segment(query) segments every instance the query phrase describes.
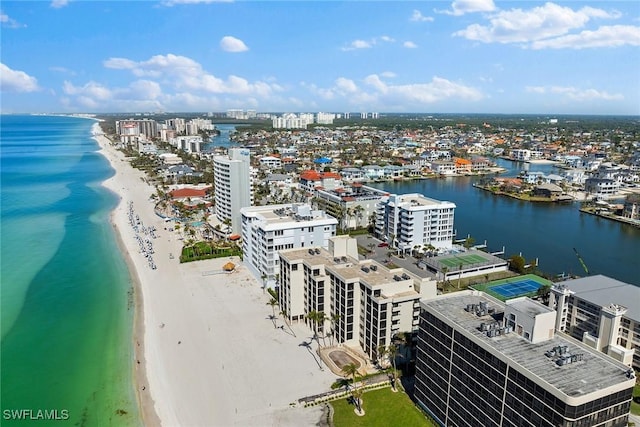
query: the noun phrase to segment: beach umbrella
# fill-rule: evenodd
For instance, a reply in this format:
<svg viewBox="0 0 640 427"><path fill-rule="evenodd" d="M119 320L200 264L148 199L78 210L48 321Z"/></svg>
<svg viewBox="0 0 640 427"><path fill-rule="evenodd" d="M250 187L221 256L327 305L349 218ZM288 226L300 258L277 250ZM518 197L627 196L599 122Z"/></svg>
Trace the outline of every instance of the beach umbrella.
<svg viewBox="0 0 640 427"><path fill-rule="evenodd" d="M223 270L229 272L234 270L235 268L235 264L231 262L227 262L223 267Z"/></svg>

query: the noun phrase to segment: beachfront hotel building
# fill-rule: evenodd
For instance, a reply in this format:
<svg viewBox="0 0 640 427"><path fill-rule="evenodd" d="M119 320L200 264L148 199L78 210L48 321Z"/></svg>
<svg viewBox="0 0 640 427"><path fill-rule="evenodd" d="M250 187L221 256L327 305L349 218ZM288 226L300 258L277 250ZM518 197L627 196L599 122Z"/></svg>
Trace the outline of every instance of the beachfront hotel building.
<svg viewBox="0 0 640 427"><path fill-rule="evenodd" d="M400 195L389 195L387 199L380 202L377 208L375 227L375 232L378 238L388 242L393 247L403 252L409 252L417 246L431 245L435 247L448 249L452 247L455 234L454 227L454 214L456 206L454 203L428 198L421 194L416 193Z"/></svg>
<svg viewBox="0 0 640 427"><path fill-rule="evenodd" d="M280 273L278 251L285 249L319 247L328 247L329 239L336 235L337 220L320 210L313 210L309 204L284 204L278 205L247 207L240 209L242 244L244 262L256 277L260 278L265 286L272 287L276 286L276 275Z"/></svg>
<svg viewBox="0 0 640 427"><path fill-rule="evenodd" d="M564 334L555 332L555 310L525 297L501 302L479 291L462 291L422 301L416 357L415 395L417 403L432 416L441 426L496 427L534 426L539 427L622 427L627 425L635 378L633 370L621 363Z"/></svg>
<svg viewBox="0 0 640 427"><path fill-rule="evenodd" d="M549 306L557 310L556 329L566 333L599 351L603 352L627 365L640 370L640 288L602 275L592 276L564 281L556 284L551 289Z"/></svg>
<svg viewBox="0 0 640 427"><path fill-rule="evenodd" d="M230 222L231 229L231 233L236 234L241 234L242 224L238 214L241 208L248 207L253 205L253 199L252 184L250 166L250 151L245 148L229 148L227 156L216 156L213 158L214 178L214 189L215 215L221 223Z"/></svg>
<svg viewBox="0 0 640 427"><path fill-rule="evenodd" d="M306 315L314 311L324 313L327 320L318 326L318 334L330 337L330 341L361 350L372 360L378 360L378 347L390 344L393 337L400 332L417 331L420 298L433 298L436 294L436 282L432 279L419 277L402 268L391 269L372 260L359 260L356 240L347 236L337 236L329 239L328 249L317 247L283 250L279 254L279 305L288 322L305 322L313 327Z"/></svg>

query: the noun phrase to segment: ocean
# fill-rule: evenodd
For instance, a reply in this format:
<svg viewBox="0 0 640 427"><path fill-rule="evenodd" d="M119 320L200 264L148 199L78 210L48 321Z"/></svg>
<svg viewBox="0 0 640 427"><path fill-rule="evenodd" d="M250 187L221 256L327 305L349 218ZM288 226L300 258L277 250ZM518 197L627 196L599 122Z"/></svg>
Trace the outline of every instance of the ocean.
<svg viewBox="0 0 640 427"><path fill-rule="evenodd" d="M1 393L2 425L32 425L36 419L38 425L121 426L141 425L133 383L133 314L132 285L126 264L118 248L115 233L110 223L110 213L117 205L118 197L99 184L114 173L106 159L98 153L99 147L91 135L93 120L71 117L2 115L0 128L1 228L0 300L1 330Z"/></svg>

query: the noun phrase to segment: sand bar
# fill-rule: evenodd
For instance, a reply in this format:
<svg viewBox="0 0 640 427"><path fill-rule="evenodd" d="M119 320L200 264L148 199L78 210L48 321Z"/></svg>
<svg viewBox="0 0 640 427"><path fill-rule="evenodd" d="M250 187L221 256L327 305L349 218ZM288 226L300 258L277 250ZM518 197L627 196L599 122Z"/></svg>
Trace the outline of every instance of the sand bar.
<svg viewBox="0 0 640 427"><path fill-rule="evenodd" d="M136 288L137 307L143 313L137 313L135 333L137 390L145 424L169 426L294 426L315 425L322 415L321 409L306 409L290 405L302 397L325 392L336 378L328 369L320 370L315 354L310 353L301 343L310 341L311 331L303 325L293 325L293 333L286 328L275 328L269 317L273 311L267 304L269 297L236 257L232 259L239 267L230 274L222 273L222 267L230 258L226 258L180 264L177 258L182 244L175 232L166 231L164 221L155 214L150 196L156 191L144 181L144 174L132 168L121 152L115 149L95 124L94 136L117 173L103 184L122 197L112 216L112 221L121 241ZM152 269L141 252L128 216L129 202L145 227L156 226L156 238L152 240L156 270ZM284 325L280 318L276 325Z"/></svg>

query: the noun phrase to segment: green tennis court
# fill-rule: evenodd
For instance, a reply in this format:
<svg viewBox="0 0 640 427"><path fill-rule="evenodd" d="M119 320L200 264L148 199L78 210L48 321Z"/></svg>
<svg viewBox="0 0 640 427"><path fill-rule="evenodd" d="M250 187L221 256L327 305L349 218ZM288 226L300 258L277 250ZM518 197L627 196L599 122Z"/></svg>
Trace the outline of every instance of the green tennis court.
<svg viewBox="0 0 640 427"><path fill-rule="evenodd" d="M456 268L460 266L470 265L477 264L486 263L487 259L479 255L475 254L467 254L463 255L456 255L456 256L439 260L440 264L449 268Z"/></svg>

